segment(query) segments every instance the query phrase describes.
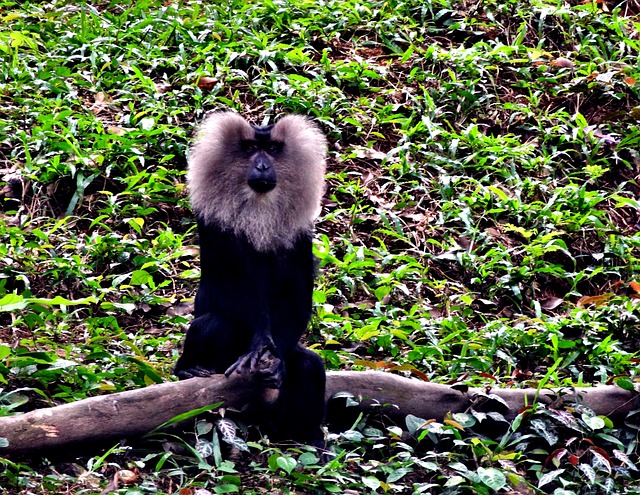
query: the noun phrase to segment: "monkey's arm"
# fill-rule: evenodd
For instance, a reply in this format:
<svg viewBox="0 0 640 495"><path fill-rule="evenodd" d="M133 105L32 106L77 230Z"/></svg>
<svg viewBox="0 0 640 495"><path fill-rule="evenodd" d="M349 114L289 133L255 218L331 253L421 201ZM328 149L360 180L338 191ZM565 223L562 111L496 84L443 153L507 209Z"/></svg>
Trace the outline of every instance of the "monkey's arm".
<svg viewBox="0 0 640 495"><path fill-rule="evenodd" d="M273 288L273 277L278 275L273 273L269 257L248 248L243 257L246 278L244 292L246 296L246 316L250 339L247 351L242 355L224 372L227 377L235 372L240 373L247 371L252 374L258 373L263 380L265 385L278 389L284 376L284 363L274 340L272 333L271 304L271 292Z"/></svg>
<svg viewBox="0 0 640 495"><path fill-rule="evenodd" d="M259 254L255 265L251 269L252 273L259 276L255 277L254 285L256 301L261 300L256 306L269 312L256 322L248 352L229 368L226 374L247 369L252 373L257 371L264 376L265 382L270 379L277 388L286 369L283 363L288 362L291 354L298 347L300 339L307 328L311 315L314 280L317 268L312 248L312 239L310 234L300 236L292 248L277 250L268 254ZM268 327L262 326L267 321ZM265 361L271 364L265 366Z"/></svg>
<svg viewBox="0 0 640 495"><path fill-rule="evenodd" d="M277 251L261 259L260 267L254 269L264 277L260 295L265 298L269 313L268 318L270 325L267 330L254 332L249 352L227 370L227 376L233 372L248 368L252 373L257 370L277 386L285 371L284 362L288 362L291 354L298 347L300 339L306 330L311 316L313 287L316 269L315 259L312 252L312 242L310 234L299 238L292 249ZM264 365L265 361L270 362L269 366ZM265 266L266 272L261 271Z"/></svg>
<svg viewBox="0 0 640 495"><path fill-rule="evenodd" d="M271 333L270 294L273 286L274 270L272 257L256 251L244 238L199 221L199 229L201 249L201 279L195 306L195 317L206 316L223 324L224 329L216 330L216 339L211 345L224 350L223 354L208 362L203 363L203 367L214 368L217 373L225 372L227 376L236 371L240 373L244 370L264 376L265 381L275 380L278 385L284 373L284 365ZM268 366L264 365L265 359L269 362Z"/></svg>

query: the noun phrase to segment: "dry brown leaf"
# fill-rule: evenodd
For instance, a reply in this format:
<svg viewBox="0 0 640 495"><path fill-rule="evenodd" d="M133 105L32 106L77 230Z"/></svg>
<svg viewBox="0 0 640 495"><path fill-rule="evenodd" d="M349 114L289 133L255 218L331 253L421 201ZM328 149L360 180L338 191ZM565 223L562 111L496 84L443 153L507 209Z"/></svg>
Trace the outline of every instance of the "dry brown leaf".
<svg viewBox="0 0 640 495"><path fill-rule="evenodd" d="M127 132L127 130L121 127L117 126L108 126L107 129L107 133L109 134L121 136L125 135Z"/></svg>
<svg viewBox="0 0 640 495"><path fill-rule="evenodd" d="M453 426L458 429L462 431L464 430L464 429L461 424L453 420L449 419L445 419L443 422L443 423L448 425Z"/></svg>
<svg viewBox="0 0 640 495"><path fill-rule="evenodd" d="M386 153L382 152L369 148L362 147L358 146L353 149L354 153L357 158L378 160L382 160L386 158Z"/></svg>
<svg viewBox="0 0 640 495"><path fill-rule="evenodd" d="M138 481L138 476L134 471L128 470L121 470L117 473L121 482L125 484L133 484Z"/></svg>
<svg viewBox="0 0 640 495"><path fill-rule="evenodd" d="M469 251L473 250L474 246L473 240L470 237L462 235L458 237L457 242L459 246L468 251Z"/></svg>
<svg viewBox="0 0 640 495"><path fill-rule="evenodd" d="M167 316L184 316L190 314L193 310L194 306L194 302L180 302L171 307L167 311Z"/></svg>
<svg viewBox="0 0 640 495"><path fill-rule="evenodd" d="M599 306L603 305L614 296L613 292L601 295L595 296L585 296L581 298L577 301L576 306L580 308L584 308L590 305Z"/></svg>
<svg viewBox="0 0 640 495"><path fill-rule="evenodd" d="M117 471L114 476L100 493L100 495L107 495L107 494L115 492L119 487L119 476Z"/></svg>
<svg viewBox="0 0 640 495"><path fill-rule="evenodd" d="M105 110L110 103L112 103L112 98L107 94L103 92L97 92L94 98L94 103L90 106L89 110L96 116Z"/></svg>
<svg viewBox="0 0 640 495"><path fill-rule="evenodd" d="M556 297L551 296L545 299L540 300L540 304L543 309L551 310L554 309L563 303L563 299Z"/></svg>
<svg viewBox="0 0 640 495"><path fill-rule="evenodd" d="M203 488L196 488L193 495L212 495L212 492ZM274 491L273 493L275 493Z"/></svg>
<svg viewBox="0 0 640 495"><path fill-rule="evenodd" d="M206 76L202 76L197 82L197 86L202 89L212 89L218 81L218 79L216 78Z"/></svg>
<svg viewBox="0 0 640 495"><path fill-rule="evenodd" d="M365 186L369 183L373 181L375 178L375 176L371 171L367 171L366 173L362 175L360 180L362 185Z"/></svg>
<svg viewBox="0 0 640 495"><path fill-rule="evenodd" d="M606 144L613 145L617 144L618 140L615 136L606 133L598 127L594 126L589 126L585 128L585 132L590 133L593 137L601 140L605 142Z"/></svg>
<svg viewBox="0 0 640 495"><path fill-rule="evenodd" d="M570 60L564 57L560 57L549 63L551 64L550 65L559 67L568 68L572 68L574 67L574 63Z"/></svg>
<svg viewBox="0 0 640 495"><path fill-rule="evenodd" d="M612 71L608 71L605 73L598 74L595 76L595 80L599 82L601 82L605 84L612 84L613 77L619 73L619 70L614 70Z"/></svg>
<svg viewBox="0 0 640 495"><path fill-rule="evenodd" d="M164 94L171 90L172 88L171 84L165 83L156 83L155 85L157 93L160 94Z"/></svg>

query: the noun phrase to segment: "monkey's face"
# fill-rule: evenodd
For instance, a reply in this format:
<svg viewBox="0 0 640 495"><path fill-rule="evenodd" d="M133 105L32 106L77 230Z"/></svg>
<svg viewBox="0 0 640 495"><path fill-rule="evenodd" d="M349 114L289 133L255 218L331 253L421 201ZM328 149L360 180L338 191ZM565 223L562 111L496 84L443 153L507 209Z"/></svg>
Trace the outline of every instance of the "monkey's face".
<svg viewBox="0 0 640 495"><path fill-rule="evenodd" d="M231 112L218 112L210 115L203 123L190 155L188 179L192 204L195 212L205 224L213 224L243 236L260 252L292 247L302 233L308 235L319 212L320 201L324 191L324 175L326 151L326 139L319 129L304 117L293 115L284 116L271 126L253 126L238 114Z"/></svg>
<svg viewBox="0 0 640 495"><path fill-rule="evenodd" d="M283 152L284 143L280 141L271 140L271 129L273 126L265 127L254 127L255 133L254 139L241 141L241 148L246 157L249 164L247 183L251 189L257 193L264 194L274 189L277 183L277 176L275 163L280 159Z"/></svg>

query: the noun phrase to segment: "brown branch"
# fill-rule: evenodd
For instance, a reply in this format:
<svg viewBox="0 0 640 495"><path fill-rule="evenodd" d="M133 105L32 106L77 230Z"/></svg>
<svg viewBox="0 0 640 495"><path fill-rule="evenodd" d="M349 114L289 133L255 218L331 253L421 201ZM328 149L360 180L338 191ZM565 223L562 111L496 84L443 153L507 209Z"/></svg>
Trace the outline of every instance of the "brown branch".
<svg viewBox="0 0 640 495"><path fill-rule="evenodd" d="M209 378L198 378L177 382L170 382L130 391L95 397L46 409L35 410L24 414L0 418L0 438L6 439L8 446L0 448L0 454L28 453L43 449L57 449L82 442L112 440L143 435L178 415L222 401L226 408L241 410L256 394L256 389L249 377L238 374L226 379L222 374ZM462 412L470 407L501 412L508 419L514 418L525 403L532 404L536 393L535 389L493 389L490 393L501 398L505 405L495 400L487 400L482 389L470 389L464 393L445 385L434 384L381 372L340 371L327 373L327 398L342 390L364 399L359 407L363 410L380 410L381 404L385 414L400 420L409 413L427 420L433 418L440 420L449 412ZM597 413L619 421L630 411L639 407L638 394L625 391L613 385L579 389L580 400ZM544 391L537 400L549 404L553 399L548 396L555 391Z"/></svg>
<svg viewBox="0 0 640 495"><path fill-rule="evenodd" d="M426 419L442 420L447 413L463 412L472 406L475 410L500 412L508 420L513 420L524 406L537 402L558 407L564 402L579 402L590 408L598 415L608 416L614 421L622 421L629 412L640 407L640 397L637 392L626 391L616 386L606 386L586 387L574 389L543 389L538 396L536 389L505 389L493 388L489 391L475 388L462 392L446 385L425 382L415 379L410 379L388 373L371 371L365 372L344 371L328 373L327 395L340 391L347 391L366 399L360 407L364 410L379 410L380 405L391 404L382 410L392 418L402 420L406 415L411 414Z"/></svg>

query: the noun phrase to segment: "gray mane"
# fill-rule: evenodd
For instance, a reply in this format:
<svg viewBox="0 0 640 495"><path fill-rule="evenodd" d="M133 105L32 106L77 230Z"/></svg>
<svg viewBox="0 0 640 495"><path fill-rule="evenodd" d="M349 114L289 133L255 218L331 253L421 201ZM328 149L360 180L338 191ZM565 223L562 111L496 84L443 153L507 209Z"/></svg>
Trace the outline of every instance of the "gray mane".
<svg viewBox="0 0 640 495"><path fill-rule="evenodd" d="M324 189L324 180L326 149L326 139L320 130L305 117L294 115L283 116L274 126L271 132L271 139L284 142L283 154L275 161L277 181L276 187L271 192L260 194L255 192L246 184L249 165L240 148L240 140L253 139L255 130L244 118L233 112L218 112L211 115L203 122L194 146L191 150L187 177L192 207L206 224L214 224L225 230L233 231L236 235L244 235L257 250L263 252L292 247L300 236L312 234L314 220L320 212L320 204Z"/></svg>

